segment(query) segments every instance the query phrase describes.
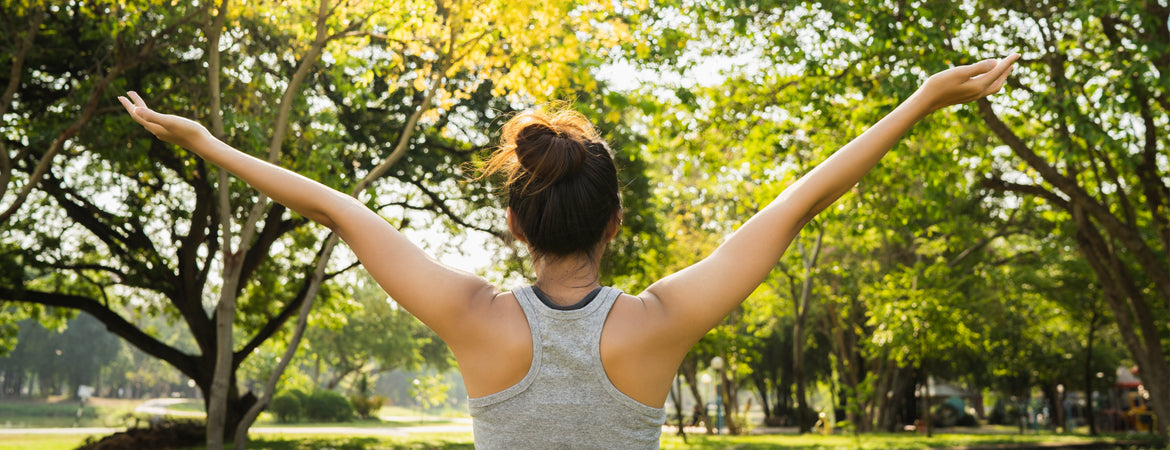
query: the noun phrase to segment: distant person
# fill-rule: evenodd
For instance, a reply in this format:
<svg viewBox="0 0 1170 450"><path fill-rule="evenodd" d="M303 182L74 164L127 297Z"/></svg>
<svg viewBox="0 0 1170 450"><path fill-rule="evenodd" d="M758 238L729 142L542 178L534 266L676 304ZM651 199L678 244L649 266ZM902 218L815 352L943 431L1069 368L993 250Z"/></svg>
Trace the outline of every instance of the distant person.
<svg viewBox="0 0 1170 450"><path fill-rule="evenodd" d="M478 277L441 265L404 237L383 218L352 197L241 152L213 137L203 126L184 118L153 112L135 92L119 99L133 118L161 139L181 146L236 175L267 196L340 235L388 295L441 336L454 352L469 395L477 448L492 449L539 448L657 448L665 414L663 405L683 356L707 332L732 311L763 281L803 226L857 183L914 124L937 109L982 98L1001 89L1018 54L999 60L989 60L937 73L899 107L792 185L730 236L711 255L633 295L599 284L599 267L607 244L619 231L623 212L616 169L606 142L583 116L572 111L520 113L504 124L501 143L486 165L485 175L506 174L507 224L513 235L527 246L533 261L535 284L507 292Z"/></svg>
<svg viewBox="0 0 1170 450"><path fill-rule="evenodd" d="M697 404L693 406L693 416L688 426L696 426L705 421L707 416L707 412L705 407L701 405Z"/></svg>

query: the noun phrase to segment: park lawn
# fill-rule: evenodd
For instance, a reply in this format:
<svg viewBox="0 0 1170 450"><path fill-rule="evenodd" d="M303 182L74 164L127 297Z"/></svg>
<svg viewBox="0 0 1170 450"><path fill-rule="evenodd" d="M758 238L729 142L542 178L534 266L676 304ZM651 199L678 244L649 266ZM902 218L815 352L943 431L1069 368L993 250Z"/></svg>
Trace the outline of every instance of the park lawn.
<svg viewBox="0 0 1170 450"><path fill-rule="evenodd" d="M930 438L912 434L871 434L859 436L830 435L689 436L687 444L675 435L663 435L662 448L667 450L676 449L698 450L713 449L763 449L767 450L790 449L810 450L817 449L923 449L962 446L1043 443L1078 443L1083 442L1129 440L1135 436L1125 436L1091 439L1086 436L1041 434L1034 435L940 434ZM407 436L365 436L335 435L322 433L291 436L256 436L249 444L248 449L267 450L315 450L326 448L337 450L461 449L473 449L471 433L415 434ZM62 450L73 449L85 439L85 435L0 435L0 450L30 449L39 450Z"/></svg>
<svg viewBox="0 0 1170 450"><path fill-rule="evenodd" d="M76 448L85 442L86 438L93 436L99 438L102 437L97 435L77 434L56 434L52 435L46 434L0 434L0 450L71 450Z"/></svg>
<svg viewBox="0 0 1170 450"><path fill-rule="evenodd" d="M846 435L823 435L817 434L791 435L718 436L696 435L688 436L686 444L679 436L663 434L662 449L764 449L768 450L791 449L924 449L963 446L981 446L1044 443L1061 443L1070 444L1100 441L1116 442L1114 438L1092 438L1081 435L1030 434L1024 435L973 434L961 434L941 433L929 438L911 433L892 434L886 433L863 434L858 436Z"/></svg>
<svg viewBox="0 0 1170 450"><path fill-rule="evenodd" d="M76 401L14 400L5 400L0 403L0 428L55 428L80 426L89 427L117 427L126 426L128 418L138 402L116 401L107 401L91 402L85 405L79 423L77 414L80 404Z"/></svg>

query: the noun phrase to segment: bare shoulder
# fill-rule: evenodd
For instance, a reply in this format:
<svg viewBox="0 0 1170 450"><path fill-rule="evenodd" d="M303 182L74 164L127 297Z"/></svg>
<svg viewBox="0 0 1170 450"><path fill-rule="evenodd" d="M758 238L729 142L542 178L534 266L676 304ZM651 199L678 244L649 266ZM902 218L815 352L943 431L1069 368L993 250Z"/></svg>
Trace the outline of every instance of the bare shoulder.
<svg viewBox="0 0 1170 450"><path fill-rule="evenodd" d="M456 358L469 396L475 398L501 391L519 382L528 371L532 357L532 340L527 320L515 296L510 292L494 289L478 295L469 301L463 325L451 331L449 336L443 336Z"/></svg>
<svg viewBox="0 0 1170 450"><path fill-rule="evenodd" d="M622 344L622 352L628 352L638 358L650 357L671 360L680 359L710 328L705 322L697 321L686 314L686 310L671 302L679 303L677 299L665 299L651 291L645 291L635 296L626 294L619 297L606 321L602 340Z"/></svg>
<svg viewBox="0 0 1170 450"><path fill-rule="evenodd" d="M451 336L443 338L453 347L464 344L475 346L483 344L485 340L514 338L518 336L528 336L527 320L514 294L509 291L502 291L494 286L476 293L466 302L466 310L462 312L459 325L448 332Z"/></svg>
<svg viewBox="0 0 1170 450"><path fill-rule="evenodd" d="M616 301L607 318L602 333L600 347L602 364L610 380L619 391L648 406L659 407L663 405L670 382L683 356L694 343L678 341L671 332L670 319L660 299L653 295L635 295L622 294Z"/></svg>
<svg viewBox="0 0 1170 450"><path fill-rule="evenodd" d="M661 300L653 294L645 292L639 295L621 294L617 299L606 321L605 332L609 337L620 339L626 349L637 351L638 347L643 346L649 350L658 349L663 341L670 339L669 315Z"/></svg>

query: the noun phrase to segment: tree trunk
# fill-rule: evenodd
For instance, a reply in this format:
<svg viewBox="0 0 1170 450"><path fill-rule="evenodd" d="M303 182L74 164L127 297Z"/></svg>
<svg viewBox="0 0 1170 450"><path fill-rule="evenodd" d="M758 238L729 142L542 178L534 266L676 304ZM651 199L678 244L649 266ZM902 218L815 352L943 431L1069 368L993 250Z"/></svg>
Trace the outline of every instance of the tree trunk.
<svg viewBox="0 0 1170 450"><path fill-rule="evenodd" d="M762 409L764 413L764 417L765 423L769 423L773 415L769 399L769 387L766 376L761 372L757 372L753 371L751 375L753 386L756 388L757 396L760 400Z"/></svg>
<svg viewBox="0 0 1170 450"><path fill-rule="evenodd" d="M733 435L737 435L742 432L734 414L738 409L738 386L733 386L730 379L727 375L727 368L718 370L720 379L720 391L718 394L722 397L724 423L728 430L728 434Z"/></svg>
<svg viewBox="0 0 1170 450"><path fill-rule="evenodd" d="M1146 294L1137 284L1125 263L1120 258L1115 247L1100 233L1096 223L1075 203L1070 206L1078 227L1076 238L1078 247L1100 280L1106 303L1112 312L1122 338L1138 365L1143 385L1150 394L1149 405L1159 419L1155 431L1166 442L1170 442L1166 421L1160 418L1170 417L1170 369L1162 345L1159 326L1154 319L1155 315L1146 299Z"/></svg>
<svg viewBox="0 0 1170 450"><path fill-rule="evenodd" d="M794 299L793 352L793 369L796 388L797 416L799 431L805 433L810 431L813 424L809 411L805 389L806 380L804 370L803 343L804 343L803 330L809 306L811 302L813 281L813 270L817 263L825 229L821 227L817 231L813 247L810 252L803 252L803 279L799 298Z"/></svg>
<svg viewBox="0 0 1170 450"><path fill-rule="evenodd" d="M677 419L677 425L678 429L677 434L682 437L685 444L687 440L684 424L686 417L683 409L682 402L681 381L679 373L676 373L674 385L670 391L670 398L675 407L675 411Z"/></svg>
<svg viewBox="0 0 1170 450"><path fill-rule="evenodd" d="M1090 310L1090 316L1086 342L1086 356L1084 370L1084 389L1086 400L1086 411L1085 416L1089 426L1089 434L1092 436L1098 436L1098 431L1096 425L1093 402L1094 386L1095 375L1093 369L1093 351L1094 339L1099 313L1095 303Z"/></svg>
<svg viewBox="0 0 1170 450"><path fill-rule="evenodd" d="M1076 175L1046 161L1022 138L1000 119L986 98L976 102L981 117L990 130L1052 188L1032 184L1022 185L995 179L986 180L992 188L1040 197L1069 212L1077 229L1075 239L1079 250L1096 274L1127 348L1140 367L1142 382L1150 394L1150 405L1159 418L1170 418L1170 364L1167 360L1161 337L1162 329L1155 321L1155 310L1170 307L1170 258L1166 258L1170 244L1170 233L1164 233L1160 252L1142 236L1146 233L1132 217L1122 218L1115 211L1120 208L1130 212L1126 191L1113 193L1091 192L1081 184ZM1156 168L1155 155L1158 151L1157 127L1150 113L1148 92L1133 92L1135 99L1141 102L1146 135L1142 150L1143 162L1138 166L1140 183L1149 203L1155 223L1166 223L1165 216L1159 214L1158 202L1170 199L1164 182L1151 174ZM1156 433L1170 444L1169 420L1158 420ZM1132 89L1144 89L1140 83L1133 83Z"/></svg>
<svg viewBox="0 0 1170 450"><path fill-rule="evenodd" d="M687 383L690 387L691 393L696 403L703 411L703 420L706 430L706 434L711 435L715 434L714 425L710 419L699 385L696 374L697 370L697 366L694 354L689 354L680 366L680 371Z"/></svg>
<svg viewBox="0 0 1170 450"><path fill-rule="evenodd" d="M216 332L215 363L208 398L206 436L208 450L223 450L225 434L227 430L228 402L231 398L229 393L236 390L233 359L233 324L235 316L236 290L239 280L239 259L225 253L224 258L224 282L220 298L215 310L216 320Z"/></svg>

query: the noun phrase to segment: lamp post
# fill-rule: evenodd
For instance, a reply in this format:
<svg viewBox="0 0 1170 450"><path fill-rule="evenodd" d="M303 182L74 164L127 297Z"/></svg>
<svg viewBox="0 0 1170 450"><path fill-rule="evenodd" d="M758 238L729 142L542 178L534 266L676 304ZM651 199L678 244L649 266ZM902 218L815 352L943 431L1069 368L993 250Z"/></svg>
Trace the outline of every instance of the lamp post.
<svg viewBox="0 0 1170 450"><path fill-rule="evenodd" d="M423 409L422 400L423 396L422 391L420 384L420 380L418 378L414 378L412 382L415 390L415 392L418 410L418 423L422 422Z"/></svg>
<svg viewBox="0 0 1170 450"><path fill-rule="evenodd" d="M712 386L712 376L708 373L705 372L700 375L701 392L706 393L707 386ZM714 424L710 422L710 418L708 415L708 407L706 403L699 405L702 409L703 420L709 430L713 429Z"/></svg>
<svg viewBox="0 0 1170 450"><path fill-rule="evenodd" d="M717 375L716 386L716 403L717 407L716 428L716 434L721 434L721 430L723 426L722 396L723 380L722 371L724 367L724 359L718 356L712 358L710 364L711 368L715 370Z"/></svg>

